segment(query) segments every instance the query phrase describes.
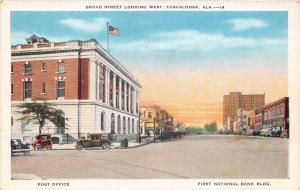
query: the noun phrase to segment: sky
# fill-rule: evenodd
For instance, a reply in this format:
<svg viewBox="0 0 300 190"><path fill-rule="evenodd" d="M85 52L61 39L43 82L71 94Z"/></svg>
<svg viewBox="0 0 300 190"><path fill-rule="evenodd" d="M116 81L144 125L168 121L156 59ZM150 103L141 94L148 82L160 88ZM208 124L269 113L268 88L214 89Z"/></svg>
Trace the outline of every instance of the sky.
<svg viewBox="0 0 300 190"><path fill-rule="evenodd" d="M191 11L187 12L183 11L153 12L142 11L130 12L112 12L108 11L102 12L32 12L11 12L11 44L25 43L25 39L34 34L45 37L51 41L82 40L96 39L102 47L107 48L106 22L120 30L120 36L110 36L110 53L135 75L142 85L141 94L141 105L147 105L156 104L170 112L177 121L183 121L189 126L195 126L199 127L208 122L215 121L222 127L222 99L225 94L234 91L239 91L244 94L261 93L266 93L266 103L271 102L287 95L288 89L287 72L288 60L288 16L287 12L263 11L258 12L220 11L211 12Z"/></svg>

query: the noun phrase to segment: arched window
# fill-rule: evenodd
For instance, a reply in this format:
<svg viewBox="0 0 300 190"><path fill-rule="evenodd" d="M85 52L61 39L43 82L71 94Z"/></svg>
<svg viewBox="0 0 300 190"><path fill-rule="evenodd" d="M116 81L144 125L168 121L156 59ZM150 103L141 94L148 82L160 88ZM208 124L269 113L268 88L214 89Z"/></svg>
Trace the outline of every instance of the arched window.
<svg viewBox="0 0 300 190"><path fill-rule="evenodd" d="M140 133L141 132L140 129L139 120L137 120L136 124L137 132Z"/></svg>
<svg viewBox="0 0 300 190"><path fill-rule="evenodd" d="M123 120L123 134L126 134L126 119L124 115Z"/></svg>
<svg viewBox="0 0 300 190"><path fill-rule="evenodd" d="M117 133L120 134L121 134L121 119L120 115L118 115L117 126Z"/></svg>
<svg viewBox="0 0 300 190"><path fill-rule="evenodd" d="M130 118L128 118L128 134L130 134L131 133L130 128Z"/></svg>
<svg viewBox="0 0 300 190"><path fill-rule="evenodd" d="M115 133L115 117L113 112L111 115L111 133Z"/></svg>
<svg viewBox="0 0 300 190"><path fill-rule="evenodd" d="M104 130L105 128L105 112L102 112L101 115L101 121L100 119L101 125L101 130Z"/></svg>
<svg viewBox="0 0 300 190"><path fill-rule="evenodd" d="M132 134L136 133L135 132L134 119L132 119Z"/></svg>

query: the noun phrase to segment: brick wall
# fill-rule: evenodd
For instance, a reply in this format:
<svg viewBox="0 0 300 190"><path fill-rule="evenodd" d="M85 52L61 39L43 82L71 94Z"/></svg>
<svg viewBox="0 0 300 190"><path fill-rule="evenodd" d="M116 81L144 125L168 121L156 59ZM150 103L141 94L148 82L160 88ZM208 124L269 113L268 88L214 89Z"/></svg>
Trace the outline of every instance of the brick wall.
<svg viewBox="0 0 300 190"><path fill-rule="evenodd" d="M32 74L24 75L24 67L25 61L12 62L13 69L13 73L11 75L11 81L13 85L13 94L11 97L11 101L23 101L23 84L22 79L32 79L32 97L38 97L47 99L52 100L56 100L56 82L55 77L65 77L65 99L89 99L89 85L88 81L89 77L89 58L81 59L73 58L71 59L63 59L64 69L65 72L61 73L56 73L56 66L57 68L58 59L48 60L34 60L29 62L32 64ZM42 83L45 82L46 86L46 93L42 95ZM42 64L45 63L46 67L46 71L42 71Z"/></svg>

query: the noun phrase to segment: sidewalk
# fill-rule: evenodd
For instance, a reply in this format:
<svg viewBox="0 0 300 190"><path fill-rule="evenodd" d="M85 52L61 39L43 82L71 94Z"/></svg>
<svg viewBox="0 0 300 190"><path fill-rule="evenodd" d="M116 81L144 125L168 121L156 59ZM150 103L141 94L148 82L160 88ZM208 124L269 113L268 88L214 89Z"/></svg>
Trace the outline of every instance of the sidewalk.
<svg viewBox="0 0 300 190"><path fill-rule="evenodd" d="M53 144L52 150L75 150L75 143L71 144ZM138 143L134 140L135 141L129 141L128 146L128 148L135 148L146 145L148 144L145 142L144 142L140 144ZM120 142L115 142L113 143L112 144L111 149L125 149L125 148L120 146Z"/></svg>

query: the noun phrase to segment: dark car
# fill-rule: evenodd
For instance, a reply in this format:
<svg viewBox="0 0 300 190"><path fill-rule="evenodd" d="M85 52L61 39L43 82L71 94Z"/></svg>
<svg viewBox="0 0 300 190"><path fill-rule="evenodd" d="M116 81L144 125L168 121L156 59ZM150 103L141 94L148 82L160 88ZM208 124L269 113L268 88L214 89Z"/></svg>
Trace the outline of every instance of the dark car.
<svg viewBox="0 0 300 190"><path fill-rule="evenodd" d="M253 136L259 136L260 134L260 130L254 130L253 132Z"/></svg>
<svg viewBox="0 0 300 190"><path fill-rule="evenodd" d="M87 139L82 139L78 140L75 146L76 150L83 150L83 148L89 148L102 147L102 149L110 149L111 147L111 141L102 137L101 134L97 133L93 133L95 134L89 134L87 135Z"/></svg>
<svg viewBox="0 0 300 190"><path fill-rule="evenodd" d="M25 155L29 155L30 153L30 145L21 141L20 139L11 139L11 156L13 156L13 154L18 153L23 153Z"/></svg>

